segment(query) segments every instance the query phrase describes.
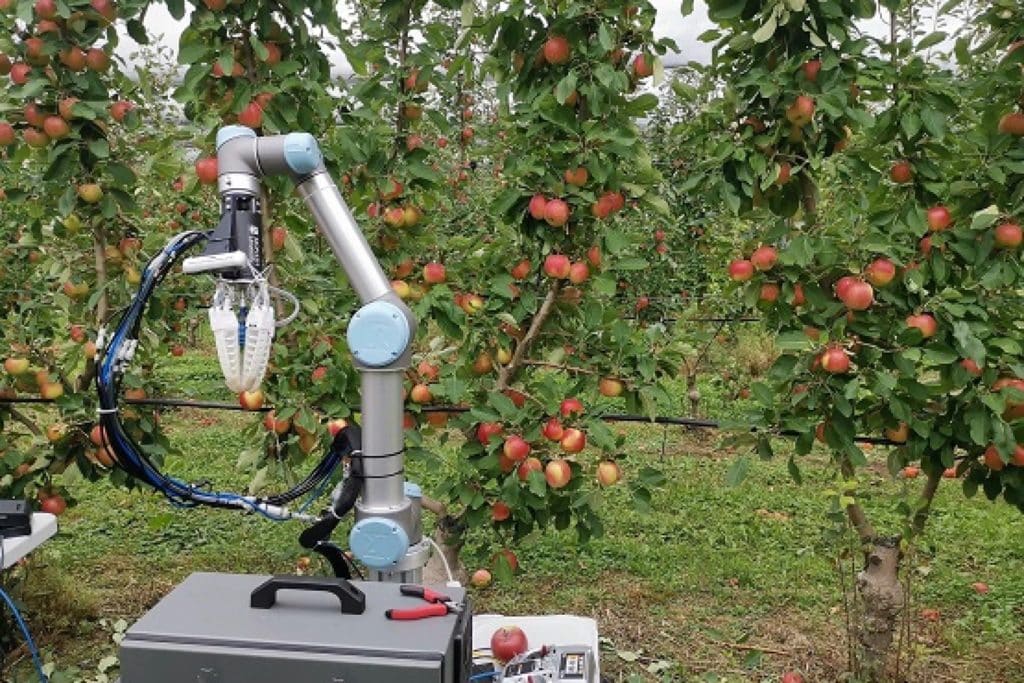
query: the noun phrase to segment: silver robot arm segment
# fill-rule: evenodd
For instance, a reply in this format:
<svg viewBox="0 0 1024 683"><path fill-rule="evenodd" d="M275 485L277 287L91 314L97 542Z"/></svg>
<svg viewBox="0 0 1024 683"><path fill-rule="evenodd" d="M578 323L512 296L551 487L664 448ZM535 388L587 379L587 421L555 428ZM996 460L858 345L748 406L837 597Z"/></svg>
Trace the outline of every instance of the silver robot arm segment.
<svg viewBox="0 0 1024 683"><path fill-rule="evenodd" d="M234 125L218 131L218 186L224 208L240 196L258 198L262 176L289 175L363 304L350 321L346 337L361 379L362 451L361 458L362 495L356 505L356 523L348 539L353 555L371 569L376 580L419 583L429 552L428 542L421 537L419 487L406 483L404 475L403 376L409 366L417 322L411 310L397 296L341 194L325 167L317 141L306 132L260 138L250 129Z"/></svg>

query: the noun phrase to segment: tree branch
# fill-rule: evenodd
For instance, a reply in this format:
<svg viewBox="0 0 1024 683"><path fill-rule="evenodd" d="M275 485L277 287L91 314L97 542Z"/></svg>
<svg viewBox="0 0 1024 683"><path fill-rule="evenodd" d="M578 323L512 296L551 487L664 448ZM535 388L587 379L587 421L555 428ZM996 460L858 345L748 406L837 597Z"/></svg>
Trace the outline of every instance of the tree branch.
<svg viewBox="0 0 1024 683"><path fill-rule="evenodd" d="M497 390L505 391L522 366L532 344L539 335L543 326L552 310L560 290L560 282L556 280L551 285L545 298L538 311L533 318L529 328L521 341L517 344L511 362L500 369Z"/></svg>
<svg viewBox="0 0 1024 683"><path fill-rule="evenodd" d="M6 405L3 409L7 411L15 421L19 422L29 430L33 436L41 436L41 431L35 423L26 416L11 405Z"/></svg>
<svg viewBox="0 0 1024 683"><path fill-rule="evenodd" d="M102 325L103 321L107 319L108 303L106 288L107 281L106 258L105 252L106 248L106 240L101 228L97 227L94 231L94 260L97 279L96 286L100 294L96 310L96 321L97 325Z"/></svg>
<svg viewBox="0 0 1024 683"><path fill-rule="evenodd" d="M575 373L593 375L599 375L598 371L576 367L569 365L527 359L522 361L521 365L525 366L555 369Z"/></svg>
<svg viewBox="0 0 1024 683"><path fill-rule="evenodd" d="M846 507L846 511L848 518L854 527L861 541L865 543L872 542L876 537L876 532L868 519L863 509L858 503L854 502ZM844 479L852 479L855 474L854 469L848 458L844 456L840 461L840 468Z"/></svg>
<svg viewBox="0 0 1024 683"><path fill-rule="evenodd" d="M938 489L942 476L942 471L938 468L934 468L928 475L922 494L923 504L918 508L913 517L911 529L914 536L919 536L923 531L926 523L930 515L931 506Z"/></svg>

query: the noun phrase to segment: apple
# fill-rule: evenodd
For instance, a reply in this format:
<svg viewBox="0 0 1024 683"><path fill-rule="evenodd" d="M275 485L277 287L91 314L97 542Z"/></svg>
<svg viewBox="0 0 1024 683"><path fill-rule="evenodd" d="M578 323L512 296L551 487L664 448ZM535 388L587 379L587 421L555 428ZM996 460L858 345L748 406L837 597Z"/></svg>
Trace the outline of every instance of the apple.
<svg viewBox="0 0 1024 683"><path fill-rule="evenodd" d="M125 398L133 400L138 400L145 399L147 395L145 390L142 388L133 388L125 391Z"/></svg>
<svg viewBox="0 0 1024 683"><path fill-rule="evenodd" d="M634 59L633 66L633 74L638 79L643 79L649 77L653 74L653 64L642 52Z"/></svg>
<svg viewBox="0 0 1024 683"><path fill-rule="evenodd" d="M983 582L976 582L971 584L973 590L977 593L982 595L986 594L990 592L990 588L988 584Z"/></svg>
<svg viewBox="0 0 1024 683"><path fill-rule="evenodd" d="M1002 134L1006 134L1020 137L1024 136L1024 113L1018 112L1014 112L1004 115L1000 120L998 126L998 131Z"/></svg>
<svg viewBox="0 0 1024 683"><path fill-rule="evenodd" d="M586 434L580 430L573 428L568 428L564 430L560 445L564 452L572 454L582 451L586 445Z"/></svg>
<svg viewBox="0 0 1024 683"><path fill-rule="evenodd" d="M47 382L40 385L40 394L42 398L49 400L54 400L61 397L64 393L64 386L59 382Z"/></svg>
<svg viewBox="0 0 1024 683"><path fill-rule="evenodd" d="M569 206L564 200L558 199L553 199L546 203L544 211L544 218L547 223L554 227L560 227L564 225L568 222L570 215L570 210Z"/></svg>
<svg viewBox="0 0 1024 683"><path fill-rule="evenodd" d="M238 124L251 128L256 129L261 127L263 118L263 111L261 107L257 102L253 101L248 104L238 115Z"/></svg>
<svg viewBox="0 0 1024 683"><path fill-rule="evenodd" d="M86 64L88 68L96 72L105 72L109 69L110 63L110 56L102 49L94 47L89 49L86 53Z"/></svg>
<svg viewBox="0 0 1024 683"><path fill-rule="evenodd" d="M565 398L560 404L559 411L562 416L567 418L575 414L578 415L582 415L584 411L584 407L581 401L576 398Z"/></svg>
<svg viewBox="0 0 1024 683"><path fill-rule="evenodd" d="M325 379L328 373L328 368L322 365L317 367L313 370L311 374L311 378L312 382L316 383L320 382Z"/></svg>
<svg viewBox="0 0 1024 683"><path fill-rule="evenodd" d="M501 522L509 519L511 515L511 511L508 505L501 501L497 501L492 505L491 512L492 520L496 522Z"/></svg>
<svg viewBox="0 0 1024 683"><path fill-rule="evenodd" d="M736 282L744 282L749 280L753 277L755 270L754 266L749 260L741 259L735 259L729 265L728 271L730 279Z"/></svg>
<svg viewBox="0 0 1024 683"><path fill-rule="evenodd" d="M79 47L73 45L60 52L58 58L62 64L72 71L77 72L81 72L87 68L85 52Z"/></svg>
<svg viewBox="0 0 1024 683"><path fill-rule="evenodd" d="M417 371L422 378L428 382L437 380L439 373L439 367L424 360L419 363L417 367Z"/></svg>
<svg viewBox="0 0 1024 683"><path fill-rule="evenodd" d="M905 160L900 160L893 164L890 171L890 177L893 182L897 184L907 184L912 182L914 175L913 168L909 161Z"/></svg>
<svg viewBox="0 0 1024 683"><path fill-rule="evenodd" d="M29 360L25 358L10 357L4 360L4 367L7 373L15 376L23 374L28 371L30 365Z"/></svg>
<svg viewBox="0 0 1024 683"><path fill-rule="evenodd" d="M783 674L781 678L781 683L803 683L804 680L801 674L792 671L788 671Z"/></svg>
<svg viewBox="0 0 1024 683"><path fill-rule="evenodd" d="M886 428L884 432L887 439L895 443L904 444L909 439L910 433L909 424L902 422L895 428Z"/></svg>
<svg viewBox="0 0 1024 683"><path fill-rule="evenodd" d="M461 307L467 315L473 315L484 309L485 305L483 298L476 294L467 294L463 299Z"/></svg>
<svg viewBox="0 0 1024 683"><path fill-rule="evenodd" d="M930 314L909 315L906 319L906 323L909 327L918 329L925 339L932 337L937 333L938 325L936 319Z"/></svg>
<svg viewBox="0 0 1024 683"><path fill-rule="evenodd" d="M1000 471L1004 469L1006 464L1003 460L995 445L990 445L986 450L983 457L984 463L990 470L996 471Z"/></svg>
<svg viewBox="0 0 1024 683"><path fill-rule="evenodd" d="M584 167L576 167L578 168L565 170L564 177L566 183L577 187L581 187L585 185L589 178L589 171Z"/></svg>
<svg viewBox="0 0 1024 683"><path fill-rule="evenodd" d="M754 251L749 260L752 265L759 271L767 271L772 269L775 265L778 259L778 253L774 248L767 246L762 246Z"/></svg>
<svg viewBox="0 0 1024 683"><path fill-rule="evenodd" d="M462 130L460 134L461 140L464 143L469 143L473 138L475 134L473 127L465 126Z"/></svg>
<svg viewBox="0 0 1024 683"><path fill-rule="evenodd" d="M62 515L67 509L67 504L64 498L58 494L47 498L41 502L40 508L42 512L48 513L57 516Z"/></svg>
<svg viewBox="0 0 1024 683"><path fill-rule="evenodd" d="M942 477L948 479L953 479L957 477L957 472L955 467L946 468L943 472Z"/></svg>
<svg viewBox="0 0 1024 683"><path fill-rule="evenodd" d="M1010 222L1006 222L996 227L994 233L994 240L996 247L1004 249L1016 249L1021 245L1024 238L1024 234L1020 225Z"/></svg>
<svg viewBox="0 0 1024 683"><path fill-rule="evenodd" d="M70 327L69 335L72 341L76 343L81 343L85 341L86 337L86 333L84 325L78 324L72 324Z"/></svg>
<svg viewBox="0 0 1024 683"><path fill-rule="evenodd" d="M492 575L490 571L481 568L475 571L471 576L470 583L474 588L486 588L492 581Z"/></svg>
<svg viewBox="0 0 1024 683"><path fill-rule="evenodd" d="M587 261L595 268L600 268L602 261L602 256L599 246L593 245L587 251Z"/></svg>
<svg viewBox="0 0 1024 683"><path fill-rule="evenodd" d="M808 81L813 83L817 81L818 76L822 66L822 63L820 59L813 59L804 63L801 68L803 75Z"/></svg>
<svg viewBox="0 0 1024 683"><path fill-rule="evenodd" d="M36 0L34 8L37 18L42 19L54 19L58 15L56 0Z"/></svg>
<svg viewBox="0 0 1024 683"><path fill-rule="evenodd" d="M815 110L815 104L814 99L806 95L800 95L795 100L786 110L785 114L788 121L795 126L801 128L809 124L813 117Z"/></svg>
<svg viewBox="0 0 1024 683"><path fill-rule="evenodd" d="M264 428L268 431L272 431L279 435L284 435L291 429L291 421L287 419L277 419L276 415L274 411L270 411L266 413L263 422Z"/></svg>
<svg viewBox="0 0 1024 683"><path fill-rule="evenodd" d="M8 76L12 67L12 63L9 57L5 53L0 53L0 76ZM0 0L0 4L2 4L2 0Z"/></svg>
<svg viewBox="0 0 1024 683"><path fill-rule="evenodd" d="M493 363L490 355L486 352L481 352L474 361L472 368L475 374L482 375L489 373L493 370Z"/></svg>
<svg viewBox="0 0 1024 683"><path fill-rule="evenodd" d="M542 53L545 60L550 64L555 65L559 65L567 63L570 59L571 50L568 40L562 36L553 35L549 37L543 46Z"/></svg>
<svg viewBox="0 0 1024 683"><path fill-rule="evenodd" d="M520 481L527 481L531 472L536 471L540 472L543 471L543 466L540 460L532 456L527 458L517 467L517 475Z"/></svg>
<svg viewBox="0 0 1024 683"><path fill-rule="evenodd" d="M546 421L542 429L542 435L546 438L551 441L557 442L561 440L564 434L564 430L562 424L555 416Z"/></svg>
<svg viewBox="0 0 1024 683"><path fill-rule="evenodd" d="M345 419L338 418L332 419L327 422L327 429L333 440L339 433L348 427L348 423Z"/></svg>
<svg viewBox="0 0 1024 683"><path fill-rule="evenodd" d="M39 149L47 146L50 142L49 137L45 132L34 128L28 128L23 131L23 135L26 145L35 149Z"/></svg>
<svg viewBox="0 0 1024 683"><path fill-rule="evenodd" d="M66 433L66 426L58 423L57 424L53 424L47 427L46 432L46 438L49 443L56 443L63 439Z"/></svg>
<svg viewBox="0 0 1024 683"><path fill-rule="evenodd" d="M531 262L527 259L523 259L510 269L510 275L517 280L522 280L529 276L532 270Z"/></svg>
<svg viewBox="0 0 1024 683"><path fill-rule="evenodd" d="M503 347L499 347L496 351L495 358L500 365L506 365L511 362L512 358L512 353L507 349Z"/></svg>
<svg viewBox="0 0 1024 683"><path fill-rule="evenodd" d="M502 453L506 458L515 463L524 461L531 452L531 445L520 436L516 435L511 435L505 439L503 446Z"/></svg>
<svg viewBox="0 0 1024 683"><path fill-rule="evenodd" d="M14 85L24 85L32 75L32 69L29 65L22 63L16 63L11 68L9 76Z"/></svg>
<svg viewBox="0 0 1024 683"><path fill-rule="evenodd" d="M948 208L941 205L937 205L928 209L926 213L926 217L930 232L936 232L945 230L952 224L952 217Z"/></svg>
<svg viewBox="0 0 1024 683"><path fill-rule="evenodd" d="M551 254L546 257L544 264L544 271L550 278L561 279L568 278L571 271L571 262L567 256L560 254Z"/></svg>
<svg viewBox="0 0 1024 683"><path fill-rule="evenodd" d="M590 274L589 267L584 262L577 262L570 265L569 280L574 284L580 284L584 282L588 279Z"/></svg>
<svg viewBox="0 0 1024 683"><path fill-rule="evenodd" d="M597 480L603 486L612 486L620 480L622 475L621 470L616 462L611 460L604 460L598 464L597 471Z"/></svg>
<svg viewBox="0 0 1024 683"><path fill-rule="evenodd" d="M780 296L781 290L778 284L774 283L765 283L761 285L759 296L759 300L763 302L771 304L776 302Z"/></svg>
<svg viewBox="0 0 1024 683"><path fill-rule="evenodd" d="M841 299L848 309L852 311L860 311L867 310L874 302L874 291L871 285L859 279L855 279L844 288L844 292Z"/></svg>
<svg viewBox="0 0 1024 683"><path fill-rule="evenodd" d="M913 466L909 466L904 467L902 471L903 476L907 479L913 479L918 477L920 473L920 468Z"/></svg>
<svg viewBox="0 0 1024 683"><path fill-rule="evenodd" d="M922 619L927 621L934 622L938 622L941 618L941 614L940 610L932 608L925 608L920 611L920 615Z"/></svg>
<svg viewBox="0 0 1024 683"><path fill-rule="evenodd" d="M591 212L594 217L598 219L605 219L614 212L613 204L606 194L605 196L599 198L591 207Z"/></svg>
<svg viewBox="0 0 1024 683"><path fill-rule="evenodd" d="M894 263L886 258L879 258L869 264L865 271L865 276L870 283L877 287L883 287L892 282L896 274L896 267Z"/></svg>
<svg viewBox="0 0 1024 683"><path fill-rule="evenodd" d="M433 398L432 394L428 386L424 384L417 384L412 389L410 393L410 397L413 402L420 404L425 404L430 402Z"/></svg>
<svg viewBox="0 0 1024 683"><path fill-rule="evenodd" d="M791 302L794 307L802 307L806 302L806 298L803 287L801 283L795 283L793 287L793 297Z"/></svg>
<svg viewBox="0 0 1024 683"><path fill-rule="evenodd" d="M638 297L634 307L637 312L644 310L649 307L650 301L649 297L645 295L642 295Z"/></svg>
<svg viewBox="0 0 1024 683"><path fill-rule="evenodd" d="M16 132L13 126L6 122L0 121L0 146L7 146L13 144L16 139Z"/></svg>
<svg viewBox="0 0 1024 683"><path fill-rule="evenodd" d="M38 104L34 102L29 102L23 109L23 115L26 122L30 125L38 128L42 128L46 120L48 115L42 111Z"/></svg>
<svg viewBox="0 0 1024 683"><path fill-rule="evenodd" d="M113 22L117 17L117 9L112 0L91 0L90 4L93 10L95 11L109 22Z"/></svg>
<svg viewBox="0 0 1024 683"><path fill-rule="evenodd" d="M842 374L848 372L850 368L850 360L846 353L842 348L836 347L830 347L821 354L821 367L827 372L831 374Z"/></svg>
<svg viewBox="0 0 1024 683"><path fill-rule="evenodd" d="M549 461L545 468L545 477L549 486L554 489L559 489L564 487L570 482L572 474L571 468L568 462L563 459L559 458L554 460Z"/></svg>
<svg viewBox="0 0 1024 683"><path fill-rule="evenodd" d="M217 182L218 174L218 163L216 157L204 157L199 159L195 163L195 169L197 177L200 183L207 184L212 184Z"/></svg>
<svg viewBox="0 0 1024 683"><path fill-rule="evenodd" d="M239 394L239 402L242 408L246 410L257 410L263 407L265 398L263 392L258 389L253 391L244 391Z"/></svg>
<svg viewBox="0 0 1024 683"><path fill-rule="evenodd" d="M517 626L498 628L491 637L490 642L491 655L501 662L507 662L528 650L528 641L525 633Z"/></svg>
<svg viewBox="0 0 1024 683"><path fill-rule="evenodd" d="M503 430L502 424L491 422L485 422L479 424L476 433L476 438L481 445L487 446L492 438L501 434Z"/></svg>
<svg viewBox="0 0 1024 683"><path fill-rule="evenodd" d="M1011 463L1017 467L1024 467L1024 446L1017 444L1014 453L1011 458Z"/></svg>
<svg viewBox="0 0 1024 683"><path fill-rule="evenodd" d="M105 431L100 424L96 423L92 428L89 435L90 441L96 446L105 446L109 440L106 437Z"/></svg>
<svg viewBox="0 0 1024 683"><path fill-rule="evenodd" d="M606 377L601 379L599 382L599 393L607 397L617 397L621 395L624 389L624 385L620 380Z"/></svg>
<svg viewBox="0 0 1024 683"><path fill-rule="evenodd" d="M781 186L786 184L790 181L792 174L792 167L789 161L782 161L779 165L779 170L778 175L775 181L775 184Z"/></svg>
<svg viewBox="0 0 1024 683"><path fill-rule="evenodd" d="M70 135L70 127L65 119L60 116L50 116L45 119L43 126L44 132L53 140L61 139Z"/></svg>

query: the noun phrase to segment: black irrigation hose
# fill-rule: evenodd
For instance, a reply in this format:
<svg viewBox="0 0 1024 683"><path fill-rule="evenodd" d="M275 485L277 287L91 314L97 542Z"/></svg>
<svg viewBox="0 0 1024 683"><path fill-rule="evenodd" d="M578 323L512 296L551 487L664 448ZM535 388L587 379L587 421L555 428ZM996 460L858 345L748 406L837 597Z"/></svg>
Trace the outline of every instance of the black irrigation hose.
<svg viewBox="0 0 1024 683"><path fill-rule="evenodd" d="M696 429L723 430L720 421L706 419L662 416L649 417L640 415L622 414L605 414L600 417L607 422L620 422L658 424ZM123 403L236 411L247 411L237 404L181 399L148 398L146 399L124 399ZM469 408L453 406L434 406L421 408L421 413L440 413L459 414L469 412ZM853 441L875 445L899 446L904 444L882 437L856 436ZM35 397L23 398L0 398L0 403L53 403L53 400ZM771 433L781 436L799 436L803 433L793 430L779 430ZM265 406L250 412L272 412L272 407ZM759 431L757 427L751 426L750 432Z"/></svg>

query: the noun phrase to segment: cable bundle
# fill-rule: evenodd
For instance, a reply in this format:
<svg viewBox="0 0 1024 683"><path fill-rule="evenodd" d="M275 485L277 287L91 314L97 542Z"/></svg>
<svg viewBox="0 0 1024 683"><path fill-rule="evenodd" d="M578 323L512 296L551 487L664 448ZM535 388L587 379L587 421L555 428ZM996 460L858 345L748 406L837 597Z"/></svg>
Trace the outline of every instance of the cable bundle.
<svg viewBox="0 0 1024 683"><path fill-rule="evenodd" d="M123 427L118 412L118 396L121 375L134 356L143 315L149 298L183 253L206 238L205 233L192 231L176 235L146 266L139 290L125 311L101 352L96 377L99 400L99 417L104 441L119 466L132 476L156 489L173 503L180 506L206 506L255 512L276 521L292 518L313 519L288 510L284 506L315 489L329 478L344 456L343 449L332 447L309 475L293 488L283 493L267 497L246 496L236 493L210 491L166 475L148 458Z"/></svg>

